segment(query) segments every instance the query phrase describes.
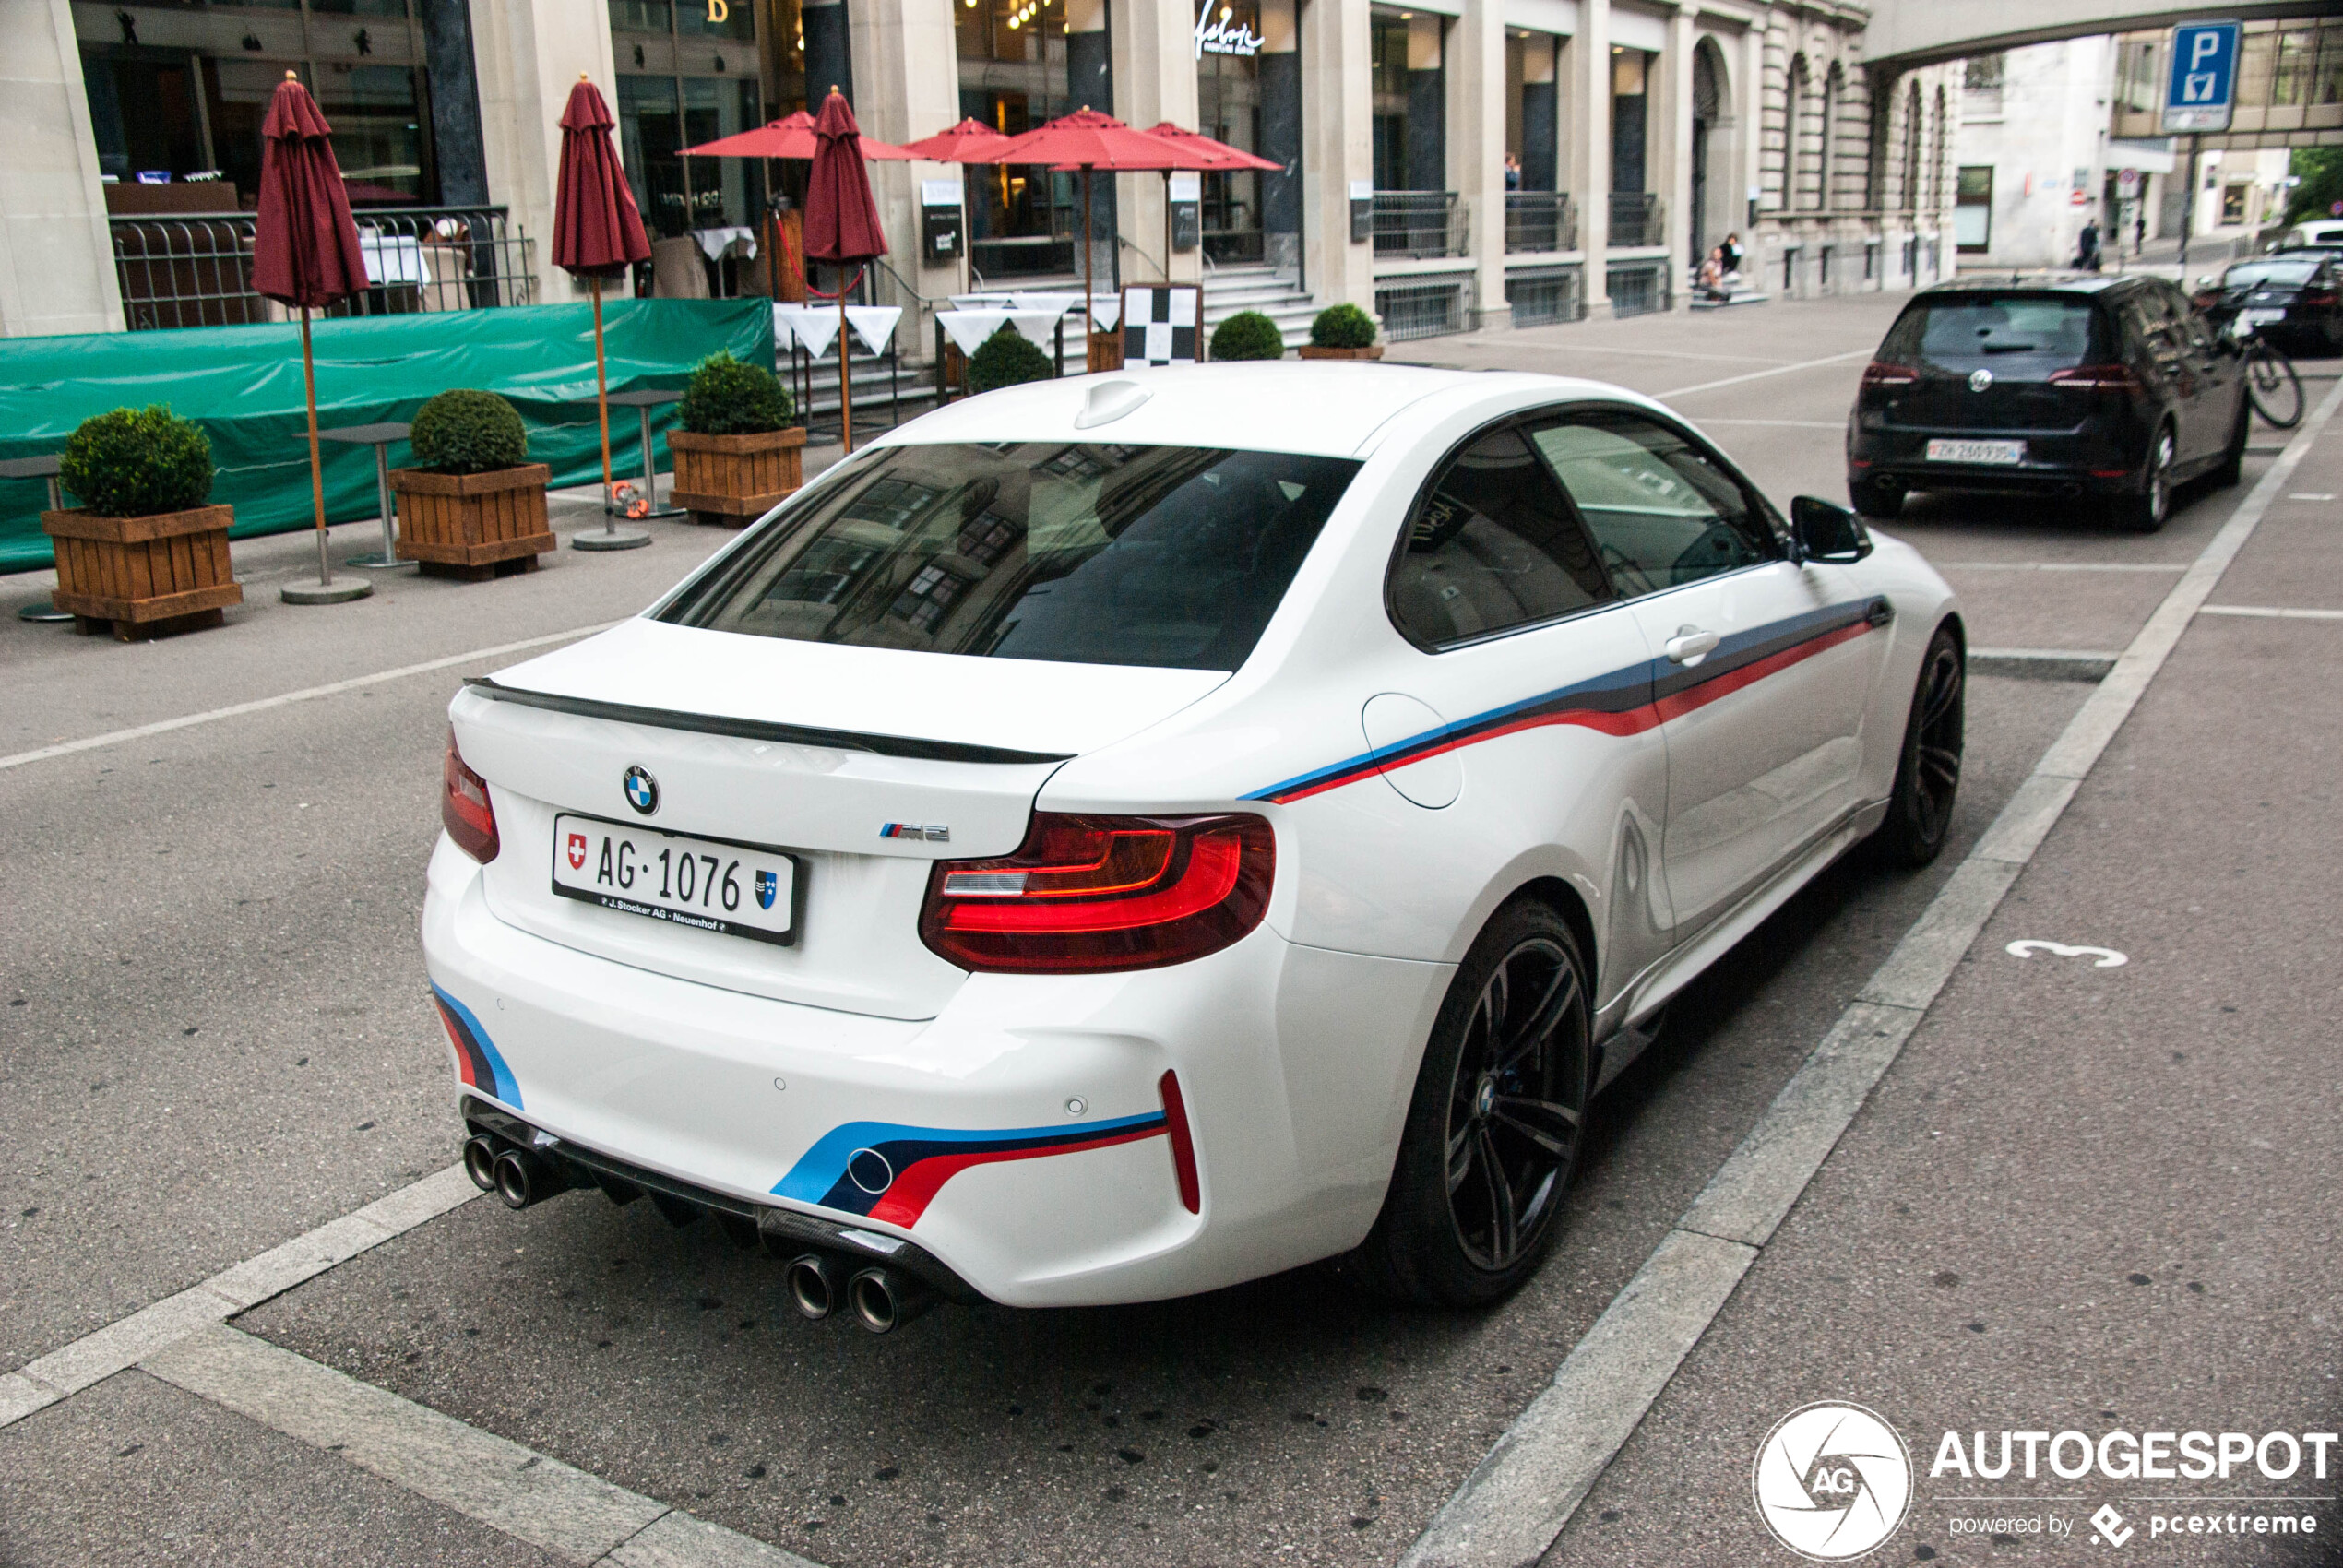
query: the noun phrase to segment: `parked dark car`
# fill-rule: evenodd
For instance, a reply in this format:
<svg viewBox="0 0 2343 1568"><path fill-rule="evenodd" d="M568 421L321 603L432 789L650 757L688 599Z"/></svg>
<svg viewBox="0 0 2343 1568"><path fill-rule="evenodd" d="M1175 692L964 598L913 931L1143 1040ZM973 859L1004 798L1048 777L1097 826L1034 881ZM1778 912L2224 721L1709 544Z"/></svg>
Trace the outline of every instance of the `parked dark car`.
<svg viewBox="0 0 2343 1568"><path fill-rule="evenodd" d="M2227 485L2239 479L2249 418L2240 355L2174 284L2153 277L1999 273L1935 285L1913 296L1864 371L1848 432L1849 490L1860 512L1892 518L1911 490L2097 497L2128 528L2150 532L2163 526L2174 485L2208 471Z"/></svg>
<svg viewBox="0 0 2343 1568"><path fill-rule="evenodd" d="M2217 279L2201 279L2193 302L2213 321L2225 326L2232 317L2289 352L2322 355L2343 353L2343 248L2323 246L2292 249L2233 263Z"/></svg>

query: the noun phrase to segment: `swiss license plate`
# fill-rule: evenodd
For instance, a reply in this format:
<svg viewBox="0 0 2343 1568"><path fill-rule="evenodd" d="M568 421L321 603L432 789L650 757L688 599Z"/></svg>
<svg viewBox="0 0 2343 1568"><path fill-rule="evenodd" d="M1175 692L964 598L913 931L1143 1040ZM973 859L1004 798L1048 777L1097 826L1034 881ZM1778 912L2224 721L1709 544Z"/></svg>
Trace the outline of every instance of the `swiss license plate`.
<svg viewBox="0 0 2343 1568"><path fill-rule="evenodd" d="M2285 319L2286 312L2282 309L2266 309L2263 310L2248 310L2242 313L2241 321L2242 325L2251 327L2278 323Z"/></svg>
<svg viewBox="0 0 2343 1568"><path fill-rule="evenodd" d="M1995 465L2017 465L2025 461L2025 442L2018 440L1941 439L1929 439L1926 448L1926 460Z"/></svg>
<svg viewBox="0 0 2343 1568"><path fill-rule="evenodd" d="M554 819L552 887L554 894L676 925L787 945L793 944L797 866L792 857L783 853L564 814Z"/></svg>

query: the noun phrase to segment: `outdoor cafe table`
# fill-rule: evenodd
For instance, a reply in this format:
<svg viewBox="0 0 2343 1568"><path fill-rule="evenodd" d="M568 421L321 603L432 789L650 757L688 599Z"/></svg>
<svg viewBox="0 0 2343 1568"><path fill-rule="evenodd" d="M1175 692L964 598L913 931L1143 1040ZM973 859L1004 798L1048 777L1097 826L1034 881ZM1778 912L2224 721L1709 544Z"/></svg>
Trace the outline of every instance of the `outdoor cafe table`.
<svg viewBox="0 0 2343 1568"><path fill-rule="evenodd" d="M678 390L647 389L609 393L606 399L612 407L632 407L638 410L640 424L643 498L650 508L640 517L653 518L668 518L684 516L683 508L659 506L655 480L655 468L651 422L652 410L679 401L683 394Z"/></svg>
<svg viewBox="0 0 2343 1568"><path fill-rule="evenodd" d="M62 511L64 507L59 478L60 459L56 454L0 460L0 479L46 479L51 511ZM48 623L71 621L75 617L47 600L22 606L18 612L20 619L31 622Z"/></svg>
<svg viewBox="0 0 2343 1568"><path fill-rule="evenodd" d="M359 569L389 569L415 564L398 558L395 552L394 513L388 473L387 446L409 438L412 426L407 422L387 422L319 430L318 440L354 445L370 445L375 448L377 475L379 516L382 532L382 549L379 554L363 554L348 559L344 564Z"/></svg>

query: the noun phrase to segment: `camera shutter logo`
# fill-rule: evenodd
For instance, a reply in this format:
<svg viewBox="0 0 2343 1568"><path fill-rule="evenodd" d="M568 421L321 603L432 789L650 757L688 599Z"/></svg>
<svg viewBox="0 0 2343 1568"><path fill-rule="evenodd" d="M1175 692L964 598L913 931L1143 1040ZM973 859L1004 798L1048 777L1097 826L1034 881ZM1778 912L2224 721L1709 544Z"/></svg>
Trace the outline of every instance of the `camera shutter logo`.
<svg viewBox="0 0 2343 1568"><path fill-rule="evenodd" d="M1758 1513L1777 1539L1794 1552L1817 1561L1846 1561L1870 1552L1894 1534L1904 1519L1911 1496L1911 1459L1901 1439L1878 1415L1858 1405L1822 1401L1793 1411L1772 1429L1760 1448L1753 1472L1753 1493Z"/></svg>

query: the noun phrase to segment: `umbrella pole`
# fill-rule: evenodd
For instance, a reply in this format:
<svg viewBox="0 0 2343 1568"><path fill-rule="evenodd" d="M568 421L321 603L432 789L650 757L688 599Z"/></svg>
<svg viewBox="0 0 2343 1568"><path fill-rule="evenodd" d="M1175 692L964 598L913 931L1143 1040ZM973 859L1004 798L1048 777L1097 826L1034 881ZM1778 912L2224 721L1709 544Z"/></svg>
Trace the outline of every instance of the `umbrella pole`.
<svg viewBox="0 0 2343 1568"><path fill-rule="evenodd" d="M1082 326L1086 374L1092 369L1090 344L1094 322L1092 299L1093 293L1092 269L1093 265L1091 165L1082 165L1083 181L1083 233L1085 296Z"/></svg>
<svg viewBox="0 0 2343 1568"><path fill-rule="evenodd" d="M1163 267L1163 276L1166 286L1170 286L1172 280L1171 272L1173 235L1172 206L1170 184L1171 170L1164 171L1164 235L1165 250Z"/></svg>
<svg viewBox="0 0 2343 1568"><path fill-rule="evenodd" d="M311 336L310 309L306 304L302 308L302 340L307 421L307 435L313 483L313 502L315 525L320 587L331 586L331 578L325 511L322 490L322 473Z"/></svg>
<svg viewBox="0 0 2343 1568"><path fill-rule="evenodd" d="M596 273L591 280L603 497L607 533L615 533L614 524L609 416L608 412L602 304L602 279Z"/></svg>
<svg viewBox="0 0 2343 1568"><path fill-rule="evenodd" d="M850 455L852 451L850 380L849 364L850 346L847 335L846 296L849 282L840 263L838 279L838 339L841 397L841 455Z"/></svg>

